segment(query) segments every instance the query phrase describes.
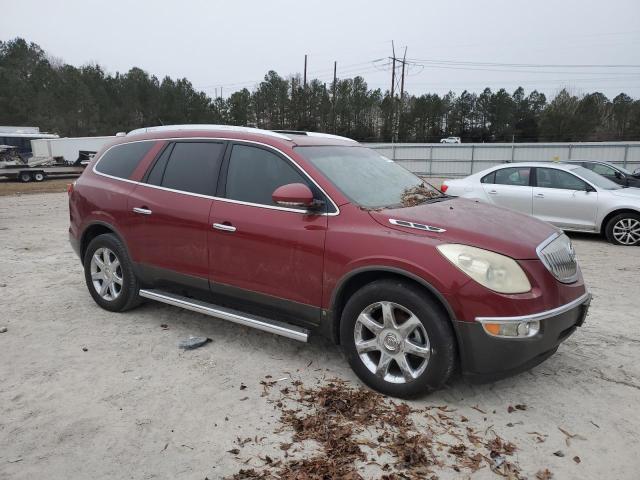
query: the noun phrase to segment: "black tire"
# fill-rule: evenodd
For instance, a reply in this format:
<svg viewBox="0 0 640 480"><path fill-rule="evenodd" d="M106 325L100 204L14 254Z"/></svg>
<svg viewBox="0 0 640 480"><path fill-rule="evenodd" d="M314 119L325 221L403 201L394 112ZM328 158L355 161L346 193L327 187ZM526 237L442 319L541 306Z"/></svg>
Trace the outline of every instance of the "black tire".
<svg viewBox="0 0 640 480"><path fill-rule="evenodd" d="M351 367L359 378L370 387L384 394L401 398L409 398L429 393L442 387L450 377L455 368L457 360L457 350L455 336L447 314L438 302L434 300L421 288L404 280L383 279L368 284L360 289L348 300L342 313L340 329L340 337L343 350ZM415 315L426 332L431 349L431 353L424 371L418 377L404 383L393 383L377 375L368 368L356 350L355 335L358 317L369 306L383 301L392 302L405 308ZM396 362L396 368L400 365Z"/></svg>
<svg viewBox="0 0 640 480"><path fill-rule="evenodd" d="M626 240L620 237L619 229L614 232L614 227L622 228L621 222L625 222L628 226L629 224L636 225L640 225L640 214L628 212L629 213L622 213L611 218L607 223L605 230L605 236L610 243L617 245L629 246L640 245L640 235L630 236L625 236ZM616 233L618 234L618 238L616 238ZM638 229L634 226L634 230ZM638 221L638 224L633 223Z"/></svg>
<svg viewBox="0 0 640 480"><path fill-rule="evenodd" d="M140 304L141 300L138 294L139 290L139 283L133 270L132 263L129 257L126 249L121 240L115 234L104 234L96 237L90 242L86 250L83 263L84 267L86 284L89 291L95 302L101 307L107 310L115 312L122 312L134 308ZM102 297L95 287L92 279L91 266L91 262L95 252L101 248L106 248L110 250L118 260L120 265L119 270L119 275L122 281L118 295L112 299L106 299Z"/></svg>
<svg viewBox="0 0 640 480"><path fill-rule="evenodd" d="M27 183L31 181L32 180L32 176L30 172L20 172L18 176L18 180L23 183Z"/></svg>
<svg viewBox="0 0 640 480"><path fill-rule="evenodd" d="M32 176L34 181L39 182L41 182L45 180L46 176L44 172L34 172Z"/></svg>

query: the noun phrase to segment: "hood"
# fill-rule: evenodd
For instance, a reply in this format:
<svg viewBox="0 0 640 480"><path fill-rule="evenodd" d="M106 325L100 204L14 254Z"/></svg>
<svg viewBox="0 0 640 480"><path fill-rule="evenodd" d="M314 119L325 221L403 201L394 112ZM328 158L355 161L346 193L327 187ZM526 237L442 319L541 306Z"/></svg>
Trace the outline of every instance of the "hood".
<svg viewBox="0 0 640 480"><path fill-rule="evenodd" d="M369 211L373 219L385 227L432 238L447 243L457 243L469 245L503 254L515 259L538 259L536 249L544 240L560 230L547 223L517 212L462 198L455 198L440 202L424 204L412 207ZM390 219L410 221L446 230L439 233L419 230L391 224Z"/></svg>
<svg viewBox="0 0 640 480"><path fill-rule="evenodd" d="M640 202L640 188L629 187L615 190L609 190L609 193L616 196L621 197L637 199Z"/></svg>

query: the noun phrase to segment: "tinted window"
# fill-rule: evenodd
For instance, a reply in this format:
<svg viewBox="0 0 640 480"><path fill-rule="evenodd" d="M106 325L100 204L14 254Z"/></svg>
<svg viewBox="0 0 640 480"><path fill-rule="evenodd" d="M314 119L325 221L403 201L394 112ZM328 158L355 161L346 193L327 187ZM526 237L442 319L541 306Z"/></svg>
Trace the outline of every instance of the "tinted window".
<svg viewBox="0 0 640 480"><path fill-rule="evenodd" d="M536 173L537 177L537 186L544 188L551 188L573 190L586 190L586 183L574 175L563 170L552 169L548 168L538 168Z"/></svg>
<svg viewBox="0 0 640 480"><path fill-rule="evenodd" d="M530 179L530 168L526 167L522 168L514 167L506 168L495 171L495 179L494 183L497 184L521 186L528 186Z"/></svg>
<svg viewBox="0 0 640 480"><path fill-rule="evenodd" d="M223 143L201 142L178 142L174 146L167 161L160 185L164 187L187 192L214 196L224 148ZM151 173L157 181L159 174L155 172L155 168L163 159L164 155L162 155Z"/></svg>
<svg viewBox="0 0 640 480"><path fill-rule="evenodd" d="M230 156L226 187L226 197L231 199L260 204L275 205L272 199L272 193L280 186L292 183L308 183L300 173L290 164L275 154L262 148L242 145L235 145Z"/></svg>
<svg viewBox="0 0 640 480"><path fill-rule="evenodd" d="M117 145L111 148L101 157L96 166L96 171L109 175L121 178L129 178L142 158L143 158L155 143L152 141L144 141Z"/></svg>
<svg viewBox="0 0 640 480"><path fill-rule="evenodd" d="M170 155L173 148L172 143L164 149L162 153L153 166L153 167L147 178L147 183L160 186L162 185L162 181L165 169Z"/></svg>

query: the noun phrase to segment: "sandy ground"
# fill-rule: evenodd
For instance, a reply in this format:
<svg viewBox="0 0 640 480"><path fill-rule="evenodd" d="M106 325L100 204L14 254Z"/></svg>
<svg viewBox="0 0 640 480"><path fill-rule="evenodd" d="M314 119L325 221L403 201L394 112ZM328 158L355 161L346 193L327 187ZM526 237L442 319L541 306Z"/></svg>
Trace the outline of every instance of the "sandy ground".
<svg viewBox="0 0 640 480"><path fill-rule="evenodd" d="M19 182L11 179L0 178L0 196L13 195L18 195L38 193L49 193L66 192L68 184L72 183L77 178L77 174L72 176L63 176L47 178L44 182L35 182L33 181L26 183Z"/></svg>
<svg viewBox="0 0 640 480"><path fill-rule="evenodd" d="M0 197L0 326L9 330L0 334L0 479L97 479L130 478L213 479L232 474L245 465L227 451L233 448L236 437L266 437L258 444L245 445L239 458L244 460L258 454L282 455L277 445L291 437L288 432L277 433L279 412L261 394L260 382L269 374L285 385L293 378L314 385L334 376L359 384L336 348L317 338L307 345L153 302L123 315L98 309L85 289L81 266L67 242L68 217L65 193ZM445 390L410 403L414 406L445 405L468 418L474 429L491 429L520 446L514 457L529 478L546 467L559 479L638 478L640 433L640 319L638 303L640 296L640 248L614 247L595 237L573 236L583 271L594 298L587 322L550 360L526 374L491 384L471 385L456 377ZM214 341L199 349L185 352L175 347L178 341L190 335L206 335ZM495 478L486 467L471 478ZM508 413L509 405L527 404L527 410ZM578 436L567 445L560 428ZM442 472L441 478L460 478L461 474ZM560 449L566 455L560 458L552 454ZM254 457L247 465L261 465ZM571 459L580 456L579 465Z"/></svg>

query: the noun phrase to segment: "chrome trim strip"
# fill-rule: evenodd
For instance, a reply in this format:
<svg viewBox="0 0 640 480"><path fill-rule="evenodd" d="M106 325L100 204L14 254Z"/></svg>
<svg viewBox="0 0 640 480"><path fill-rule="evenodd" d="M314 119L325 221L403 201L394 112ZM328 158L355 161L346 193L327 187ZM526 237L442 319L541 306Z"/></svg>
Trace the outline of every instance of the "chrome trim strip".
<svg viewBox="0 0 640 480"><path fill-rule="evenodd" d="M591 298L591 294L588 291L578 298L566 304L556 308L542 312L534 314L520 316L506 317L476 317L475 321L482 323L504 323L530 321L541 321L567 312L584 303L590 302Z"/></svg>
<svg viewBox="0 0 640 480"><path fill-rule="evenodd" d="M307 342L309 334L307 329L275 320L268 319L255 315L243 313L232 309L219 306L205 302L176 295L171 293L158 290L151 290L140 289L139 296L160 302L235 323L300 341Z"/></svg>
<svg viewBox="0 0 640 480"><path fill-rule="evenodd" d="M446 232L446 229L409 221L394 219L389 219L389 223L397 226L401 226L407 228L411 228L423 231L427 231L437 233L441 233Z"/></svg>
<svg viewBox="0 0 640 480"><path fill-rule="evenodd" d="M282 155L286 158L327 197L335 209L335 212L327 213L314 213L319 216L336 216L340 214L340 210L338 206L320 185L294 160L288 155L277 148L270 145L255 141L228 138L210 137L173 137L171 138L161 138L138 140L134 140L113 145L106 150L102 154L93 165L92 170L95 174L116 180L143 186L201 198L206 198L229 203L233 203L260 208L292 212L308 216L310 210L265 205L219 197L182 191L113 176L97 171L96 168L100 161L109 150L120 145L149 141L153 142L162 141L187 140L211 140L228 141L255 144L271 149Z"/></svg>

